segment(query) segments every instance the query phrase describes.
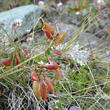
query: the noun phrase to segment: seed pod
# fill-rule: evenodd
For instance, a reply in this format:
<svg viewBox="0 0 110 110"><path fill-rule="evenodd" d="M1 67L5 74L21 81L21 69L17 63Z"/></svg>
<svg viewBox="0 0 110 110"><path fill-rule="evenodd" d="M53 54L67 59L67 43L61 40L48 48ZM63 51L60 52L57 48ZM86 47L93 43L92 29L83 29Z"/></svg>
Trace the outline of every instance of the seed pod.
<svg viewBox="0 0 110 110"><path fill-rule="evenodd" d="M64 41L66 33L64 32L62 33L58 33L56 37L55 35L55 45L58 45Z"/></svg>
<svg viewBox="0 0 110 110"><path fill-rule="evenodd" d="M49 91L50 92L53 94L54 94L54 90L53 86L49 80L45 79L45 82L47 86L47 88Z"/></svg>
<svg viewBox="0 0 110 110"><path fill-rule="evenodd" d="M52 51L58 55L63 56L61 52L55 49Z"/></svg>
<svg viewBox="0 0 110 110"><path fill-rule="evenodd" d="M48 30L44 29L44 31L47 37L50 39L52 38L51 34Z"/></svg>
<svg viewBox="0 0 110 110"><path fill-rule="evenodd" d="M58 64L52 59L49 60L52 65L56 66L56 68L58 68Z"/></svg>
<svg viewBox="0 0 110 110"><path fill-rule="evenodd" d="M53 70L54 73L59 80L61 79L62 75L61 69L59 68L55 69L57 70Z"/></svg>
<svg viewBox="0 0 110 110"><path fill-rule="evenodd" d="M4 64L6 66L10 66L10 65L12 61L12 57L11 57L4 59L0 61L0 63Z"/></svg>
<svg viewBox="0 0 110 110"><path fill-rule="evenodd" d="M52 35L54 32L51 26L43 20L42 19L43 25L44 30L48 30Z"/></svg>
<svg viewBox="0 0 110 110"><path fill-rule="evenodd" d="M17 56L15 56L15 65L21 64L20 63L20 62Z"/></svg>
<svg viewBox="0 0 110 110"><path fill-rule="evenodd" d="M52 85L55 86L55 85L52 79L47 76L44 78L49 81L49 83L50 81Z"/></svg>
<svg viewBox="0 0 110 110"><path fill-rule="evenodd" d="M18 52L20 60L22 56L21 55L21 50L19 48Z"/></svg>
<svg viewBox="0 0 110 110"><path fill-rule="evenodd" d="M35 81L34 80L32 85L33 91L35 95L38 99L40 99L41 93L40 94L39 82Z"/></svg>
<svg viewBox="0 0 110 110"><path fill-rule="evenodd" d="M47 90L46 85L42 82L40 82L40 92L44 100L45 102L47 98Z"/></svg>
<svg viewBox="0 0 110 110"><path fill-rule="evenodd" d="M90 56L93 56L93 53L95 52L91 51L89 53Z"/></svg>
<svg viewBox="0 0 110 110"><path fill-rule="evenodd" d="M28 50L22 49L22 53L23 52L27 59L31 57L30 56L28 52L26 51Z"/></svg>
<svg viewBox="0 0 110 110"><path fill-rule="evenodd" d="M39 79L36 73L35 72L31 74L31 80L36 81L40 80Z"/></svg>
<svg viewBox="0 0 110 110"><path fill-rule="evenodd" d="M49 70L54 70L58 68L58 66L51 64L47 64L49 65L44 65L45 68Z"/></svg>

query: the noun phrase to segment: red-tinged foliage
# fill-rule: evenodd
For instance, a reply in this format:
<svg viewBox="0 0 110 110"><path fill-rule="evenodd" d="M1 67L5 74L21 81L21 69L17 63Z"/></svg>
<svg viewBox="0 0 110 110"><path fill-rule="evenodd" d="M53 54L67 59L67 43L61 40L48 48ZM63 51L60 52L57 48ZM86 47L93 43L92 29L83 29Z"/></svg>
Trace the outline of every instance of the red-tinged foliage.
<svg viewBox="0 0 110 110"><path fill-rule="evenodd" d="M20 60L22 58L21 54L21 50L19 48L18 52Z"/></svg>
<svg viewBox="0 0 110 110"><path fill-rule="evenodd" d="M40 90L39 83L40 82L35 81L34 80L32 85L33 91L35 95L39 100L41 96Z"/></svg>
<svg viewBox="0 0 110 110"><path fill-rule="evenodd" d="M28 53L25 49L22 49L22 51L27 57Z"/></svg>
<svg viewBox="0 0 110 110"><path fill-rule="evenodd" d="M31 80L36 81L40 80L39 79L36 73L34 71L31 75Z"/></svg>
<svg viewBox="0 0 110 110"><path fill-rule="evenodd" d="M79 7L75 6L73 9L73 10L78 11L82 10L85 6L86 2L86 0L84 0L82 4L83 5L77 6Z"/></svg>
<svg viewBox="0 0 110 110"><path fill-rule="evenodd" d="M61 33L57 33L55 36L55 45L59 45L60 44L64 41L66 34L65 32Z"/></svg>
<svg viewBox="0 0 110 110"><path fill-rule="evenodd" d="M85 6L86 2L86 0L84 0L82 6L82 10Z"/></svg>
<svg viewBox="0 0 110 110"><path fill-rule="evenodd" d="M19 59L16 55L15 57L15 65L21 64L20 63Z"/></svg>
<svg viewBox="0 0 110 110"><path fill-rule="evenodd" d="M47 90L46 85L42 82L40 82L40 91L42 98L43 96L44 101L46 101L47 97Z"/></svg>
<svg viewBox="0 0 110 110"><path fill-rule="evenodd" d="M12 61L12 57L10 57L5 59L4 59L0 61L0 63L6 66L10 66L10 65Z"/></svg>
<svg viewBox="0 0 110 110"><path fill-rule="evenodd" d="M47 86L47 90L48 89L50 93L54 94L54 88L50 81L45 79L45 82Z"/></svg>
<svg viewBox="0 0 110 110"><path fill-rule="evenodd" d="M26 51L28 50L22 49L22 51L28 60L29 57L30 59L29 53Z"/></svg>
<svg viewBox="0 0 110 110"><path fill-rule="evenodd" d="M47 76L46 77L45 79L49 81L49 83L50 81L53 86L55 86L55 85L52 79Z"/></svg>
<svg viewBox="0 0 110 110"><path fill-rule="evenodd" d="M52 59L49 60L52 65L56 66L56 68L58 68L58 64Z"/></svg>
<svg viewBox="0 0 110 110"><path fill-rule="evenodd" d="M93 51L90 51L89 54L91 57L93 55Z"/></svg>
<svg viewBox="0 0 110 110"><path fill-rule="evenodd" d="M49 65L44 65L45 68L49 70L53 70L58 68L58 66L51 64L47 64Z"/></svg>
<svg viewBox="0 0 110 110"><path fill-rule="evenodd" d="M54 73L59 80L61 79L62 75L61 69L59 68L55 69L57 70L53 70Z"/></svg>
<svg viewBox="0 0 110 110"><path fill-rule="evenodd" d="M52 51L58 55L63 56L61 52L55 49Z"/></svg>
<svg viewBox="0 0 110 110"><path fill-rule="evenodd" d="M42 19L43 25L44 30L48 30L52 35L54 32L51 26L43 20Z"/></svg>
<svg viewBox="0 0 110 110"><path fill-rule="evenodd" d="M52 38L51 34L48 30L44 29L44 31L47 37L50 39Z"/></svg>

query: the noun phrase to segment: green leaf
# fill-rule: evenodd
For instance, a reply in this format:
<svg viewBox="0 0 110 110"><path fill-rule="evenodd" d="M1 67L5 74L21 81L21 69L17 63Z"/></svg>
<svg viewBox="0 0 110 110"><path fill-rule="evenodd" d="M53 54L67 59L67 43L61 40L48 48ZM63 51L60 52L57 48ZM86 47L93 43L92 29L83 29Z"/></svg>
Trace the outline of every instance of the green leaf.
<svg viewBox="0 0 110 110"><path fill-rule="evenodd" d="M46 52L47 54L51 54L51 52L49 48Z"/></svg>
<svg viewBox="0 0 110 110"><path fill-rule="evenodd" d="M35 58L34 61L36 63L41 61L42 60L42 56L39 56ZM34 54L34 56L38 54L36 51Z"/></svg>

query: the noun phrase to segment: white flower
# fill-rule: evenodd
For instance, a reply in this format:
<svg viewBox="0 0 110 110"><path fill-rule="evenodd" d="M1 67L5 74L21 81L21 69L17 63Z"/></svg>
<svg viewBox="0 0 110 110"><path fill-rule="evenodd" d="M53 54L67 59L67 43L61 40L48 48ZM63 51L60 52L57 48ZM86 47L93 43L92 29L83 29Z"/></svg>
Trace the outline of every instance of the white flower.
<svg viewBox="0 0 110 110"><path fill-rule="evenodd" d="M106 5L104 1L105 0L97 0L97 7L100 9Z"/></svg>
<svg viewBox="0 0 110 110"><path fill-rule="evenodd" d="M76 15L79 15L81 13L78 11L77 10Z"/></svg>
<svg viewBox="0 0 110 110"><path fill-rule="evenodd" d="M58 8L61 8L63 6L62 2L59 2L57 5Z"/></svg>
<svg viewBox="0 0 110 110"><path fill-rule="evenodd" d="M43 64L45 63L42 61L41 61L36 63L40 64L38 65Z"/></svg>
<svg viewBox="0 0 110 110"><path fill-rule="evenodd" d="M105 4L104 0L97 0L97 4L101 4L105 5Z"/></svg>
<svg viewBox="0 0 110 110"><path fill-rule="evenodd" d="M27 40L28 43L30 43L34 40L33 39L32 37L28 37Z"/></svg>
<svg viewBox="0 0 110 110"><path fill-rule="evenodd" d="M16 27L21 27L22 25L22 20L20 19L15 19L13 23L13 25L18 26Z"/></svg>
<svg viewBox="0 0 110 110"><path fill-rule="evenodd" d="M27 29L26 32L26 33L30 33L31 30Z"/></svg>
<svg viewBox="0 0 110 110"><path fill-rule="evenodd" d="M44 1L39 1L38 4L40 6L44 6Z"/></svg>

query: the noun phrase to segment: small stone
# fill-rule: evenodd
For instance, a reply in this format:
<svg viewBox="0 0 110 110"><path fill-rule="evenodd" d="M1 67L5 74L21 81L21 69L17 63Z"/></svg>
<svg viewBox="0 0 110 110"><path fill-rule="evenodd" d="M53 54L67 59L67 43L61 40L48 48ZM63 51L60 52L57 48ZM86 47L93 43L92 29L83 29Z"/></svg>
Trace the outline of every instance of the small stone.
<svg viewBox="0 0 110 110"><path fill-rule="evenodd" d="M71 109L69 110L82 110L77 106L73 106L69 108Z"/></svg>
<svg viewBox="0 0 110 110"><path fill-rule="evenodd" d="M106 51L106 55L109 56L110 56L110 51Z"/></svg>

